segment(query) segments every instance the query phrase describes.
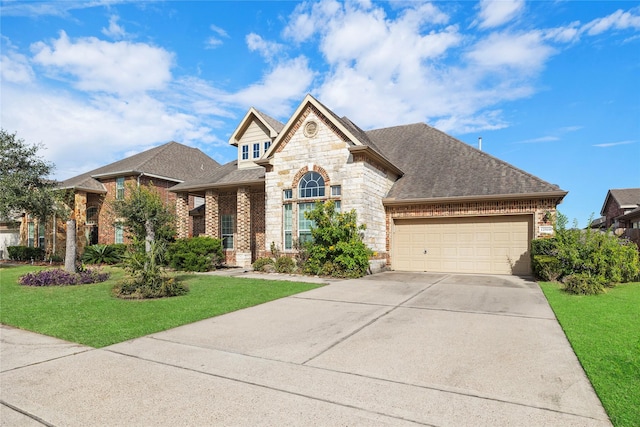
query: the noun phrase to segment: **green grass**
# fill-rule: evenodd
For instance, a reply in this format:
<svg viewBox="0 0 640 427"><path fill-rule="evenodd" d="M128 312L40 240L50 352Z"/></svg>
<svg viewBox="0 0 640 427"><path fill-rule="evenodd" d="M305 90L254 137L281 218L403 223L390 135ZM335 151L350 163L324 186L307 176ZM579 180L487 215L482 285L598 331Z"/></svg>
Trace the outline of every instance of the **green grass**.
<svg viewBox="0 0 640 427"><path fill-rule="evenodd" d="M621 284L602 295L586 296L571 295L561 290L561 285L556 283L539 283L563 329L612 422L616 426L640 426L640 283Z"/></svg>
<svg viewBox="0 0 640 427"><path fill-rule="evenodd" d="M0 268L0 323L98 348L259 304L318 287L316 284L204 275L185 274L180 276L190 288L189 294L183 296L152 300L122 300L111 295L111 288L125 273L119 268L105 268L113 274L108 281L96 284L58 287L30 287L18 285L17 280L21 275L39 269L29 266Z"/></svg>

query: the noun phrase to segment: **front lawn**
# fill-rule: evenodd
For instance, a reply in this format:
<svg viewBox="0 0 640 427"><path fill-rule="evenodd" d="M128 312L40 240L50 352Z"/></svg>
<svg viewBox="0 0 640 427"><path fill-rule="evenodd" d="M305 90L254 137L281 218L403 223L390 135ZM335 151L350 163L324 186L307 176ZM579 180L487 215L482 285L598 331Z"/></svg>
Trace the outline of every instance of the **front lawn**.
<svg viewBox="0 0 640 427"><path fill-rule="evenodd" d="M18 285L17 280L21 275L40 269L29 266L0 268L0 323L98 348L259 304L315 288L319 286L315 284L203 275L185 274L180 276L190 288L189 294L183 296L153 300L123 300L111 296L111 288L124 273L120 268L105 268L112 274L110 280L96 284L55 287L31 287Z"/></svg>
<svg viewBox="0 0 640 427"><path fill-rule="evenodd" d="M540 283L542 289L612 422L616 426L637 426L640 421L640 283L621 284L601 295L585 296L570 295L561 290L561 285L556 283Z"/></svg>

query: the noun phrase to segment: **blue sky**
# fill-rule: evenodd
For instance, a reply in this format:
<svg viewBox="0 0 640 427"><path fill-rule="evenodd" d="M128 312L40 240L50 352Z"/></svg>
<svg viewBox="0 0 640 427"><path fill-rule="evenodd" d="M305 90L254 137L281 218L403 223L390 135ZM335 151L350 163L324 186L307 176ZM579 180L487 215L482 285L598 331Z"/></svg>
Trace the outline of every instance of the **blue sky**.
<svg viewBox="0 0 640 427"><path fill-rule="evenodd" d="M108 1L1 1L1 125L30 143L43 143L42 155L56 164L55 178L64 179L172 140L197 147L223 164L237 156L227 140L251 105L285 122L307 92L340 115L346 115L364 130L423 121L477 147L478 137L483 137L483 150L570 192L559 209L584 226L591 212L598 215L608 189L640 187L640 4L628 1L451 1L334 2Z"/></svg>

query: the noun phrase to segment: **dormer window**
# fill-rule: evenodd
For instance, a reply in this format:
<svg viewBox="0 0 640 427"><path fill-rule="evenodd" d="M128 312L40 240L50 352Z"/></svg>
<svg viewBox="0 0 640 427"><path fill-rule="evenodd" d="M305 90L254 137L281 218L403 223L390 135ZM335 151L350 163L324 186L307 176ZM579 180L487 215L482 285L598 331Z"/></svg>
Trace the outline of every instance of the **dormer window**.
<svg viewBox="0 0 640 427"><path fill-rule="evenodd" d="M249 158L249 146L247 145L243 145L242 148L242 160L248 160Z"/></svg>
<svg viewBox="0 0 640 427"><path fill-rule="evenodd" d="M260 144L258 143L254 143L253 146L253 158L256 159L260 157Z"/></svg>
<svg viewBox="0 0 640 427"><path fill-rule="evenodd" d="M270 147L271 143L271 141L267 141L265 142L264 143L264 152L266 153Z"/></svg>

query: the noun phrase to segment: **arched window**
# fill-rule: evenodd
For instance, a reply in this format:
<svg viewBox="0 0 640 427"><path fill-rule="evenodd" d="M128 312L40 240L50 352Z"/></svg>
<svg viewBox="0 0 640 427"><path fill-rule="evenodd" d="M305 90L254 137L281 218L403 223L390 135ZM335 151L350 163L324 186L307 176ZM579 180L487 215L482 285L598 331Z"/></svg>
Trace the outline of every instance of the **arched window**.
<svg viewBox="0 0 640 427"><path fill-rule="evenodd" d="M323 178L319 173L313 171L305 174L302 178L299 183L299 198L309 198L324 197L325 193L325 182Z"/></svg>

